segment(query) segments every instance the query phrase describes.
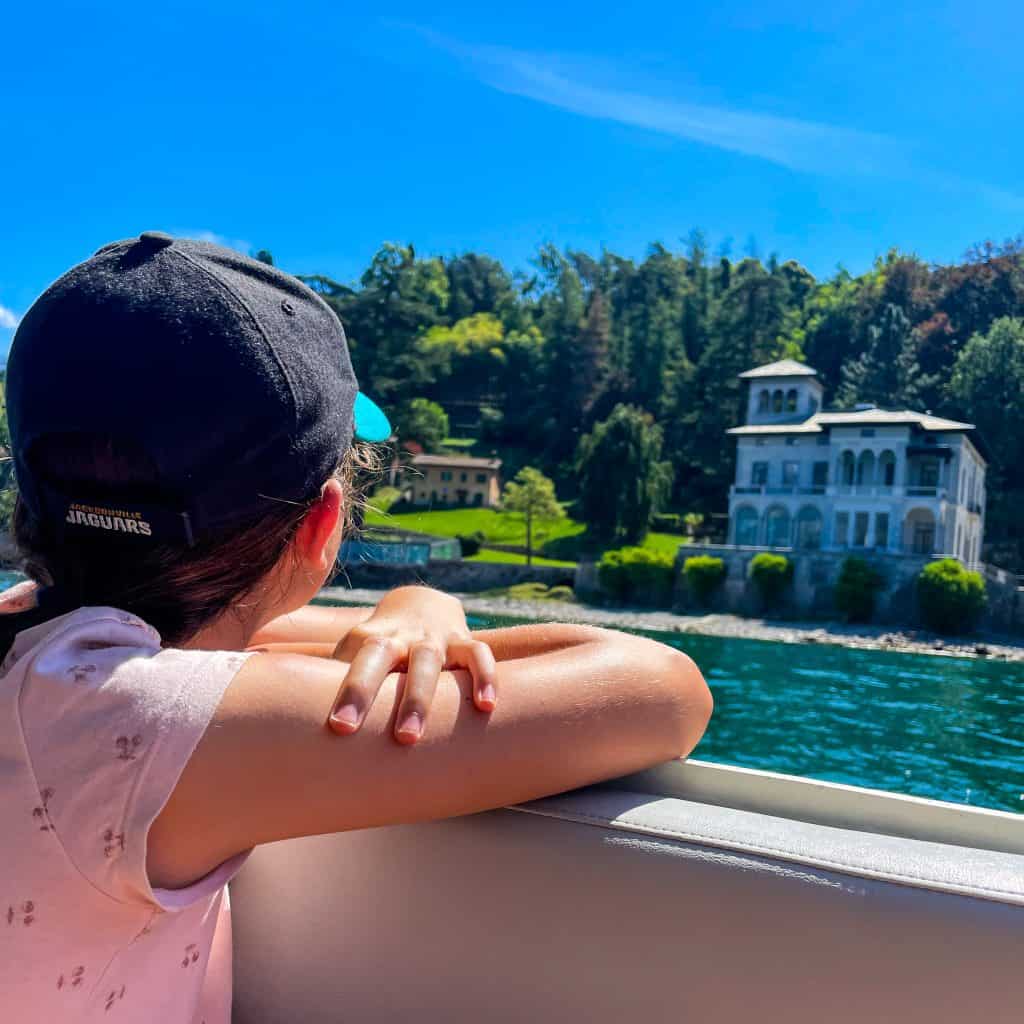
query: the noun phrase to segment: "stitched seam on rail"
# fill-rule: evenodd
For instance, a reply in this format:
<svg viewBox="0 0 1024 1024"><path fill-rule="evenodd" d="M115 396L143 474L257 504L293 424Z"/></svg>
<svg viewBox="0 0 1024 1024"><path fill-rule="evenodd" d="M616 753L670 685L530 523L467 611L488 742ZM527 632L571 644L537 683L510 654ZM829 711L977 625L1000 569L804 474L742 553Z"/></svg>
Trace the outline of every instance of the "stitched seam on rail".
<svg viewBox="0 0 1024 1024"><path fill-rule="evenodd" d="M763 846L737 839L732 845L739 849L774 856L797 858L828 867L859 873L869 871L883 880L889 878L903 881L926 882L966 890L967 896L972 892L985 893L1022 898L1024 890L1010 890L948 880L926 875L917 875L867 867L848 862L832 860L778 847ZM640 830L657 835L664 834L696 842L723 845L728 841L699 833L686 832L658 825L648 825L632 822L617 822L610 819L575 811L557 808L566 818L618 831ZM546 817L557 817L549 812L518 806L511 809Z"/></svg>

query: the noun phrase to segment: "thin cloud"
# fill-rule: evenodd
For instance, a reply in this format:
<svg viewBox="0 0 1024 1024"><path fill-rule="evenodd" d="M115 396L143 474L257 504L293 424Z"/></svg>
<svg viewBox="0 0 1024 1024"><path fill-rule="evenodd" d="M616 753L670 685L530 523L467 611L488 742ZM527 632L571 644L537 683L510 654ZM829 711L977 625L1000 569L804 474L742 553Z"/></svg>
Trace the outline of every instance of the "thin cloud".
<svg viewBox="0 0 1024 1024"><path fill-rule="evenodd" d="M415 29L428 43L457 57L485 84L502 92L520 96L591 118L610 120L761 159L798 171L878 175L906 169L908 148L898 140L883 135L839 127L820 122L695 103L672 97L660 97L601 84L578 60L570 64L561 57L502 47L469 45L421 28Z"/></svg>
<svg viewBox="0 0 1024 1024"><path fill-rule="evenodd" d="M13 311L6 307L0 305L0 328L10 330L17 329L20 319Z"/></svg>
<svg viewBox="0 0 1024 1024"><path fill-rule="evenodd" d="M480 81L494 89L594 119L609 120L768 161L795 171L836 177L864 176L911 182L936 191L957 194L972 193L983 197L992 205L1013 213L1024 211L1024 196L986 183L970 180L923 165L907 142L882 134L843 127L821 122L690 102L681 98L649 95L635 90L607 85L609 78L621 78L624 69L612 69L600 62L496 46L468 44L417 25L391 23L392 27L414 32L431 46L456 58Z"/></svg>

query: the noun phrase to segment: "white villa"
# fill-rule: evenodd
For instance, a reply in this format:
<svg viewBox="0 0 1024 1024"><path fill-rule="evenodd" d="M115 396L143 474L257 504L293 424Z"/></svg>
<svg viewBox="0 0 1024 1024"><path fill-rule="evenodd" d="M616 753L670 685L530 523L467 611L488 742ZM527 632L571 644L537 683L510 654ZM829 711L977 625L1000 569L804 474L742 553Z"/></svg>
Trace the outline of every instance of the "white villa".
<svg viewBox="0 0 1024 1024"><path fill-rule="evenodd" d="M737 439L736 478L729 497L729 542L742 546L832 550L871 550L922 555L951 555L972 566L980 562L984 524L986 461L980 453L973 425L910 411L890 411L864 405L849 411L820 411L823 388L814 369L793 360L782 360L739 375L750 384L745 424L727 431Z"/></svg>

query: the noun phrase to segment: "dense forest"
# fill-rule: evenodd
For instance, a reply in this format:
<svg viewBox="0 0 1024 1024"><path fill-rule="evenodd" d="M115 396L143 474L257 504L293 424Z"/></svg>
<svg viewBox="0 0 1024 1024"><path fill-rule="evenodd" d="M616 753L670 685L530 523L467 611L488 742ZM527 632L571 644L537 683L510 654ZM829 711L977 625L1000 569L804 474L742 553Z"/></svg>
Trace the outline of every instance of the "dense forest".
<svg viewBox="0 0 1024 1024"><path fill-rule="evenodd" d="M401 428L415 398L437 401L449 416L452 434L477 438L479 448L498 451L514 469L529 462L555 479L560 498L578 497L577 453L581 438L623 405L642 412L672 473L663 494L668 507L683 512L724 512L735 448L723 432L741 421L741 370L787 356L808 362L821 376L828 404L840 408L867 401L883 407L925 410L977 424L990 456L987 558L1020 567L1024 536L1020 513L1024 494L1024 243L979 246L954 265L933 265L894 250L859 277L842 270L822 281L792 260L711 256L697 231L676 252L655 243L640 263L605 251L598 256L544 246L527 273L511 271L487 255L468 253L448 258L420 257L411 245L385 244L353 287L319 276L303 278L330 303L344 323L360 383L390 411Z"/></svg>

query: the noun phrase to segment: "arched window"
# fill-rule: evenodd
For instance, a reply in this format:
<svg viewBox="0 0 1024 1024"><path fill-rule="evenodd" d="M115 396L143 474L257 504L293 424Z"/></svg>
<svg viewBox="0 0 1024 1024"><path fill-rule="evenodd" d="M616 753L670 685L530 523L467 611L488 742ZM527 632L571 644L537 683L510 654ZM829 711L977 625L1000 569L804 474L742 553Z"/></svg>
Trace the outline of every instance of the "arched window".
<svg viewBox="0 0 1024 1024"><path fill-rule="evenodd" d="M790 527L791 521L789 511L781 506L774 506L766 512L766 544L770 547L788 547L790 543Z"/></svg>
<svg viewBox="0 0 1024 1024"><path fill-rule="evenodd" d="M770 409L771 398L768 389L762 389L759 394L758 399L758 413L768 413Z"/></svg>
<svg viewBox="0 0 1024 1024"><path fill-rule="evenodd" d="M877 472L878 483L885 487L891 487L895 485L896 458L895 454L890 450L885 450L879 456Z"/></svg>
<svg viewBox="0 0 1024 1024"><path fill-rule="evenodd" d="M870 450L866 450L861 452L857 462L856 477L856 482L858 486L868 486L874 483L875 459L874 453Z"/></svg>
<svg viewBox="0 0 1024 1024"><path fill-rule="evenodd" d="M838 476L841 484L848 486L852 485L854 481L855 465L855 459L852 451L847 450L842 453L840 459L839 472Z"/></svg>
<svg viewBox="0 0 1024 1024"><path fill-rule="evenodd" d="M773 392L772 401L772 411L778 413L782 411L783 407L783 393L781 389L777 389Z"/></svg>
<svg viewBox="0 0 1024 1024"><path fill-rule="evenodd" d="M758 541L758 516L756 510L749 506L742 506L736 511L735 520L735 544L745 546L755 546Z"/></svg>
<svg viewBox="0 0 1024 1024"><path fill-rule="evenodd" d="M796 412L797 408L797 402L798 394L795 388L788 389L786 396L786 412Z"/></svg>
<svg viewBox="0 0 1024 1024"><path fill-rule="evenodd" d="M819 549L821 545L823 518L821 512L813 506L804 506L798 513L796 520L796 547L803 549Z"/></svg>

